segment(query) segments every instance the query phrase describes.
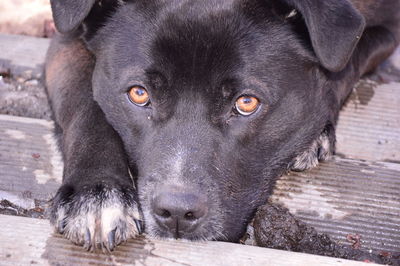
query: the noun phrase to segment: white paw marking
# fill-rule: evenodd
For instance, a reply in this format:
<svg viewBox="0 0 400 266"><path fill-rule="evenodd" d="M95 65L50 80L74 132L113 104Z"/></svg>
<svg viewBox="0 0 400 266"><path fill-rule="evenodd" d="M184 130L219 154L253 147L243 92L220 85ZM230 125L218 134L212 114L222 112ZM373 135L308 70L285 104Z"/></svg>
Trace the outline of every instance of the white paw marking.
<svg viewBox="0 0 400 266"><path fill-rule="evenodd" d="M329 137L324 133L323 133L311 144L310 148L305 151L294 159L290 166L290 169L302 171L315 167L319 164L319 161L323 161L328 160L331 154ZM321 152L321 154L317 153Z"/></svg>
<svg viewBox="0 0 400 266"><path fill-rule="evenodd" d="M73 242L80 245L84 244L90 240L91 245L104 244L109 242L109 233L115 230L115 242L117 244L129 238L137 236L139 232L136 226L135 219L140 220L139 212L136 206L126 206L121 200L116 191L110 191L103 194L101 199L97 196L84 197L74 204L80 209L67 216L64 207L60 207L57 212L58 219L57 225L65 219L64 235Z"/></svg>

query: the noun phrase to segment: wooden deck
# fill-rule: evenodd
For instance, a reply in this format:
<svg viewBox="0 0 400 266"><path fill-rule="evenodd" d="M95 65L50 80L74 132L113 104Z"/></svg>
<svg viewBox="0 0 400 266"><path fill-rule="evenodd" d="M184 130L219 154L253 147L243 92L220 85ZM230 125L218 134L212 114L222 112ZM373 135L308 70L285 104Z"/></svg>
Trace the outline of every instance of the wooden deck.
<svg viewBox="0 0 400 266"><path fill-rule="evenodd" d="M196 243L185 241L172 240L168 241L152 240L147 240L143 238L133 239L120 246L110 254L105 254L100 251L92 253L88 252L57 235L53 235L47 220L0 215L0 265L27 265L31 264L46 265L175 265L197 265L201 266L210 265L280 265L284 266L297 265L365 265L359 262L305 254L236 244L220 242L208 242Z"/></svg>
<svg viewBox="0 0 400 266"><path fill-rule="evenodd" d="M341 113L337 133L337 155L331 160L310 171L288 174L278 181L272 199L285 205L296 216L321 232L327 233L334 239L346 245L346 234L361 234L361 249L373 252L400 252L400 75L398 80L378 82L367 79L360 82ZM194 243L179 241L160 241L144 239L136 239L118 247L113 254L89 253L52 233L47 220L0 215L0 265L55 264L59 265L88 264L116 265L124 264L169 265L181 264L199 265L355 265L360 263L337 259L220 242ZM0 115L0 200L5 199L26 209L34 208L36 200L48 200L60 185L63 165L52 132L54 125L52 121L4 115ZM46 40L0 35L0 47L3 52L0 56L0 64L17 69L39 69L48 44ZM385 75L391 71L400 71L400 49L388 60ZM10 59L8 51L24 57L17 49L30 49L29 58L19 59L22 64ZM23 46L13 44L23 42Z"/></svg>

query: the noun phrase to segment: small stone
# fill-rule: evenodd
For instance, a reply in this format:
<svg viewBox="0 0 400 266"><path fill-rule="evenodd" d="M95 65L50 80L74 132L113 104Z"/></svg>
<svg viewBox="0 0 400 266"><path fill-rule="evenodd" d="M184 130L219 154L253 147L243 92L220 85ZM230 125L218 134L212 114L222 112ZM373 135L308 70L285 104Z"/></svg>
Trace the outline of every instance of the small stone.
<svg viewBox="0 0 400 266"><path fill-rule="evenodd" d="M20 77L16 78L16 81L19 83L24 83L26 79L22 78L23 77Z"/></svg>
<svg viewBox="0 0 400 266"><path fill-rule="evenodd" d="M31 86L37 86L39 83L37 79L33 79L25 81L25 84Z"/></svg>
<svg viewBox="0 0 400 266"><path fill-rule="evenodd" d="M32 70L26 70L28 71L24 71L22 74L23 78L26 80L31 79L33 75L33 74Z"/></svg>

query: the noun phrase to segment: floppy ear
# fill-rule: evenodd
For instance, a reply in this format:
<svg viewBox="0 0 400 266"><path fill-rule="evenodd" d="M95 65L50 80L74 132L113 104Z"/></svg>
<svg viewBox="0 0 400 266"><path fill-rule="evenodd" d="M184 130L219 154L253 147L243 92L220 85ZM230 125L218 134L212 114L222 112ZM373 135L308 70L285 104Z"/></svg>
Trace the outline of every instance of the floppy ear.
<svg viewBox="0 0 400 266"><path fill-rule="evenodd" d="M88 15L92 8L96 0L50 0L55 25L58 31L62 33L66 33L71 31L77 28L84 20Z"/></svg>
<svg viewBox="0 0 400 266"><path fill-rule="evenodd" d="M345 67L353 52L360 38L365 27L365 19L352 5L348 0L284 0L291 6L301 13L305 21L310 37L313 48L321 64L327 69L334 72L338 72Z"/></svg>

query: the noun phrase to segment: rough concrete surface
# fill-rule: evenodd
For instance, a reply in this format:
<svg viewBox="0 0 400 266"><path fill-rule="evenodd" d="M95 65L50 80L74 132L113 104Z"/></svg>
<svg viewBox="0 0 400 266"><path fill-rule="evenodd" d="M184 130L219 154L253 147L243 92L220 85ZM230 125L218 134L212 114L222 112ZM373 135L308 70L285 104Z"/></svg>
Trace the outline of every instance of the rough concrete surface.
<svg viewBox="0 0 400 266"><path fill-rule="evenodd" d="M9 115L20 116L50 120L51 118L51 113L44 87L40 79L33 77L29 72L25 72L25 74L17 76L11 76L7 70L0 72L0 114L5 114Z"/></svg>
<svg viewBox="0 0 400 266"><path fill-rule="evenodd" d="M49 45L49 39L37 38L23 36L0 34L0 114L6 114L51 120L51 114L43 82L43 66L47 49Z"/></svg>
<svg viewBox="0 0 400 266"><path fill-rule="evenodd" d="M48 48L50 40L43 38L37 38L25 36L15 35L0 34L0 68L3 71L9 69L13 76L17 76L22 74L26 71L31 72L32 77L37 78L41 77L43 70L43 66L45 59L46 52Z"/></svg>

